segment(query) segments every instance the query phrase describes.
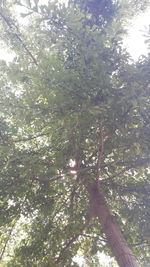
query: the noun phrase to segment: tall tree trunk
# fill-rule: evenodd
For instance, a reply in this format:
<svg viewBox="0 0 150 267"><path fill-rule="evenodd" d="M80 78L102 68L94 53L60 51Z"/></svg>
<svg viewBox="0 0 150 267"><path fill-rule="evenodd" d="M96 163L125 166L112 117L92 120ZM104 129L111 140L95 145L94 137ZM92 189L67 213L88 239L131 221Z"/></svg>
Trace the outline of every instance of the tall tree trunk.
<svg viewBox="0 0 150 267"><path fill-rule="evenodd" d="M139 265L137 261L129 247L115 219L111 214L105 199L104 194L98 187L96 182L95 182L91 184L88 184L87 188L88 190L89 196L91 203L91 207L94 212L94 215L98 217L99 221L106 236L107 240L112 252L115 257L117 262L120 267L139 267Z"/></svg>

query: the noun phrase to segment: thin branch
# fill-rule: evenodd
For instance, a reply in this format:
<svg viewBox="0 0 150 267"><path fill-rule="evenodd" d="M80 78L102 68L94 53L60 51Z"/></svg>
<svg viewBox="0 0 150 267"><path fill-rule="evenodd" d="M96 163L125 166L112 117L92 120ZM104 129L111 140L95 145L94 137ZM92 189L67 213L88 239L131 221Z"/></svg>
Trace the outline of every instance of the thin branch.
<svg viewBox="0 0 150 267"><path fill-rule="evenodd" d="M54 108L48 108L50 107L44 108L37 105L33 106L23 106L10 103L6 103L6 101L5 99L5 103L1 102L0 101L0 105L6 107L4 106L8 107L12 106L13 108L17 108L22 109L29 110L31 109L41 111L47 111L52 113L50 114L59 113L63 114L63 112L64 112L61 108L60 109ZM73 110L72 110L69 108L65 110L66 113L67 111L68 112L69 110L70 114L75 112L79 112L79 109Z"/></svg>
<svg viewBox="0 0 150 267"><path fill-rule="evenodd" d="M10 239L12 234L17 222L18 221L20 217L20 213L15 216L15 220L8 234L8 236L6 240L3 248L2 249L1 256L0 254L0 259L1 261L3 257L5 252ZM18 205L20 205L19 210L21 212L23 206L32 188L32 186L33 182L32 181L28 191L27 190L27 194L26 194L24 199L21 204Z"/></svg>
<svg viewBox="0 0 150 267"><path fill-rule="evenodd" d="M6 103L0 102L0 105L6 107L4 106L9 107L11 106L15 108L26 109L30 109L31 108L32 110L32 107L23 106L17 105L15 105L11 103ZM5 101L6 101L6 100L5 99Z"/></svg>
<svg viewBox="0 0 150 267"><path fill-rule="evenodd" d="M18 218L19 220L20 215L16 217L15 221L12 226L8 234L8 238L7 236L3 249L2 247L2 251L0 256L0 260L2 260L3 257L6 250L7 245L9 241L13 231L16 225L17 221Z"/></svg>
<svg viewBox="0 0 150 267"><path fill-rule="evenodd" d="M42 179L35 177L28 177L28 179L32 181L33 182L39 182L37 183L42 184L54 182L60 179L65 178L65 176L69 175L73 176L76 175L70 172L68 172L64 174L59 174L54 176L51 178ZM19 179L23 177L19 176L15 177L16 176L2 174L2 176L9 177L16 179ZM27 177L24 177L22 178L26 178Z"/></svg>
<svg viewBox="0 0 150 267"><path fill-rule="evenodd" d="M36 59L30 51L27 46L19 35L20 34L14 33L14 35L16 38L21 44L25 50L26 52L32 60L35 65L39 65L38 64ZM9 19L5 17L5 16L1 11L0 14L1 17L5 22L9 28L9 29L13 30L13 26L15 26L13 22L12 22L10 23ZM12 23L12 25L10 24Z"/></svg>
<svg viewBox="0 0 150 267"><path fill-rule="evenodd" d="M115 173L115 174L110 176L108 173L109 172L106 172L109 177L110 178L105 179L101 179L102 183L103 181L107 181L112 180L112 179L117 177L121 175L122 174L123 174L127 171L133 168L129 166L130 167L126 167L122 169L122 170L117 173ZM105 171L106 171L106 170L105 169Z"/></svg>
<svg viewBox="0 0 150 267"><path fill-rule="evenodd" d="M76 190L79 188L79 184L80 180L79 176L77 175L76 179L75 184L72 191L70 195L70 208L73 213L74 207L74 198L76 194Z"/></svg>
<svg viewBox="0 0 150 267"><path fill-rule="evenodd" d="M129 201L125 200L122 196L119 196L120 199L123 204L124 204L128 209L129 205L136 206L134 205L138 206L136 205L140 206L144 206L144 204L142 203L137 203L136 201L132 202L134 201Z"/></svg>
<svg viewBox="0 0 150 267"><path fill-rule="evenodd" d="M73 236L72 237L69 241L64 244L64 246L61 251L57 259L55 259L55 264L59 264L63 259L63 255L67 249L71 247L71 246L79 237L80 236L82 235L84 230L89 226L90 220L91 219L90 217L87 221L82 227L79 231L78 233Z"/></svg>
<svg viewBox="0 0 150 267"><path fill-rule="evenodd" d="M34 180L32 181L37 181L41 183L43 183L52 182L60 179L66 177L64 176L70 175L74 176L78 174L77 173L81 173L87 170L90 170L95 169L95 166L90 166L92 167L85 167L80 169L76 169L76 173L73 173L71 171L71 167L68 172L60 174L54 176L50 179L40 179L35 177L30 179ZM131 169L135 167L138 167L143 166L148 163L150 163L150 158L143 158L137 161L129 162L132 163L131 166L128 167L128 166L124 168L124 169L117 173L113 175L108 178L104 179L101 180L102 183L106 183L108 182L117 176L118 176L126 171ZM102 164L102 167L106 167L113 166L113 164ZM125 164L122 162L118 162L120 163L119 166L122 164Z"/></svg>
<svg viewBox="0 0 150 267"><path fill-rule="evenodd" d="M32 181L38 181L40 183L45 183L49 182L50 183L58 180L65 177L65 175L70 174L71 176L71 173L69 172L65 174L61 174L53 176L51 179L41 179L34 177L36 178L32 178Z"/></svg>
<svg viewBox="0 0 150 267"><path fill-rule="evenodd" d="M122 121L127 118L128 113L130 112L133 106L134 105L130 104L126 111L122 114L121 119Z"/></svg>
<svg viewBox="0 0 150 267"><path fill-rule="evenodd" d="M35 9L25 5L24 4L20 2L21 3L16 3L16 4L25 8L31 12L34 13L41 15L43 14L40 13Z"/></svg>
<svg viewBox="0 0 150 267"><path fill-rule="evenodd" d="M70 197L64 198L67 196L64 197L63 195L63 200L59 202L62 204L57 208L59 209L55 209L55 210L52 216L51 220L53 221L56 217L57 213L58 215L59 213L66 204L67 202L68 204L69 198Z"/></svg>
<svg viewBox="0 0 150 267"><path fill-rule="evenodd" d="M130 194L135 195L136 192L136 195L140 193L141 194L145 195L146 194L150 194L150 190L146 188L147 189L143 188L137 188L135 184L131 184L128 188L128 186L118 185L118 184L113 182L113 180L111 183L107 183L107 180L109 179L106 179L102 181L102 185L103 184L112 188L113 189L117 190L123 194L128 193L132 193Z"/></svg>
<svg viewBox="0 0 150 267"><path fill-rule="evenodd" d="M37 138L49 135L51 133L41 133L41 134L34 136L29 136L31 137L21 139L13 140L14 143L23 142L29 141Z"/></svg>
<svg viewBox="0 0 150 267"><path fill-rule="evenodd" d="M148 243L148 241L141 241L141 242L133 244L128 244L133 247L134 247L147 245Z"/></svg>
<svg viewBox="0 0 150 267"><path fill-rule="evenodd" d="M98 237L96 236L92 236L89 234L84 234L81 236L87 237L85 238L90 238L94 239ZM103 242L107 243L107 239L103 239L99 238L97 239L101 242Z"/></svg>
<svg viewBox="0 0 150 267"><path fill-rule="evenodd" d="M99 178L99 174L101 167L103 158L104 148L104 141L105 143L104 134L104 127L100 127L99 132L99 147L98 154L98 158L96 166L97 173L96 177L98 181Z"/></svg>
<svg viewBox="0 0 150 267"><path fill-rule="evenodd" d="M140 158L136 160L133 160L131 159L127 161L119 161L115 162L115 161L108 163L103 163L102 166L103 168L108 167L114 167L112 166L121 167L125 167L134 168L144 166L150 163L150 157L142 157L144 158ZM91 166L91 169L95 169L95 167L93 166Z"/></svg>

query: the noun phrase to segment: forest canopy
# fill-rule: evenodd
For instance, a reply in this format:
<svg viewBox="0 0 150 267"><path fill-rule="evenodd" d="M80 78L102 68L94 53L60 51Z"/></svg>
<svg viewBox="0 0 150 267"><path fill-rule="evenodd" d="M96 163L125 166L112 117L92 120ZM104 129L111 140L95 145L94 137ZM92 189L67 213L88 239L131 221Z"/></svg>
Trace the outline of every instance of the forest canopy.
<svg viewBox="0 0 150 267"><path fill-rule="evenodd" d="M59 1L17 0L2 1L0 9L0 18L1 42L13 56L12 61L0 60L0 67L0 180L0 256L1 266L16 267L54 267L74 267L81 266L75 259L82 256L84 266L101 266L100 257L101 251L111 257L113 266L130 267L149 266L150 249L150 59L149 55L140 57L135 63L122 44L124 36L127 32L126 27L132 18L147 8L149 1L129 0L70 0L67 5ZM146 43L150 47L150 32L146 32Z"/></svg>

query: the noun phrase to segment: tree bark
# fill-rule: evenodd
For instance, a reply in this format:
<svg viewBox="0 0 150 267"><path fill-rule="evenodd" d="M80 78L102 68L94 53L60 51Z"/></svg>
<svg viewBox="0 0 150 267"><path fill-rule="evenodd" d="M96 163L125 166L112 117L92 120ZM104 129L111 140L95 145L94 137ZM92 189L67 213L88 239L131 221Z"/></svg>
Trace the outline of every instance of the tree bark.
<svg viewBox="0 0 150 267"><path fill-rule="evenodd" d="M87 189L88 191L91 204L92 211L93 211L95 216L97 216L102 227L103 231L105 234L113 255L114 255L117 262L120 267L139 267L139 265L135 257L129 247L115 219L111 214L109 208L105 199L104 193L99 189L96 180L93 184L88 184Z"/></svg>

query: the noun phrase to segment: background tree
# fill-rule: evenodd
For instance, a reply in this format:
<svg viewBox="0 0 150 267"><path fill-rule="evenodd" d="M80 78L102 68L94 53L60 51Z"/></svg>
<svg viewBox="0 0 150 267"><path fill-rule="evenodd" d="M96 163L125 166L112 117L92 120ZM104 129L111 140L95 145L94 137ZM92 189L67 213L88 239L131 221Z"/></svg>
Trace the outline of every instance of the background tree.
<svg viewBox="0 0 150 267"><path fill-rule="evenodd" d="M140 1L126 2L126 10L122 1L110 2L101 0L101 5L108 8L105 13L100 6L96 10L102 13L95 16L95 6L97 2L73 2L66 7L55 1L47 4L40 4L36 1L10 1L3 3L0 11L1 21L2 39L15 54L13 62L8 63L1 61L1 87L0 92L1 124L1 173L0 177L1 187L1 259L5 258L7 253L11 256L6 266L77 266L73 259L79 250L87 261L87 267L91 264L99 266L97 254L102 251L116 258L119 266L139 266L137 262L144 266L148 266L149 248L149 197L150 188L149 179L150 147L149 88L150 66L149 57L143 57L136 63L132 62L128 54L122 47L122 41L127 14L132 15L131 5L135 7L133 11L137 12L147 4L140 5ZM26 24L14 16L18 6L22 8L21 17L27 19ZM16 248L13 252L12 246ZM134 257L130 249L134 252Z"/></svg>

